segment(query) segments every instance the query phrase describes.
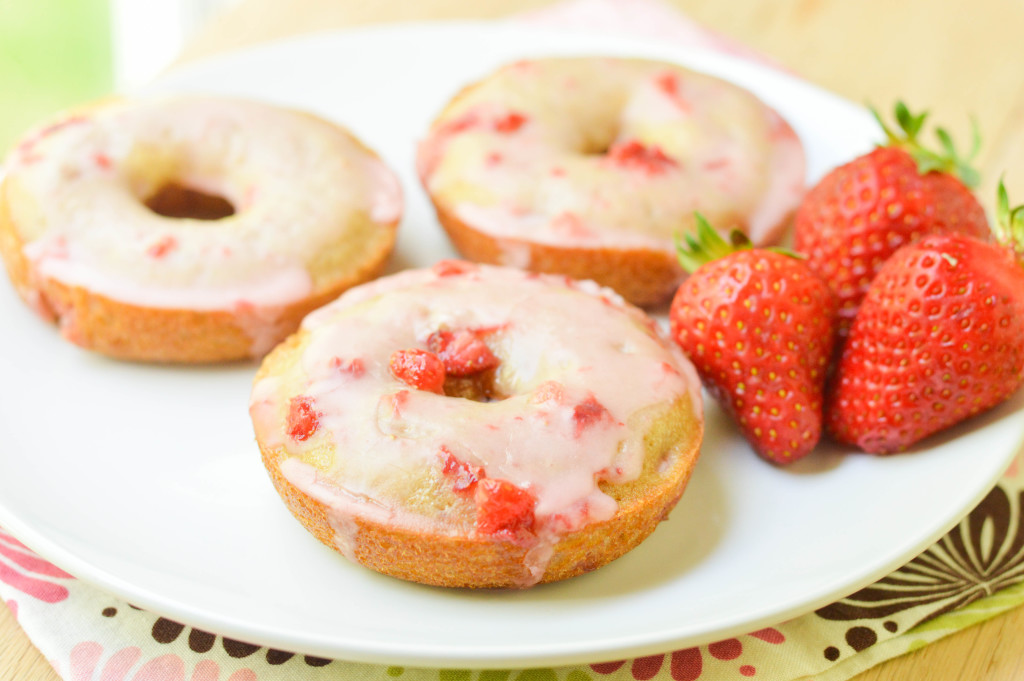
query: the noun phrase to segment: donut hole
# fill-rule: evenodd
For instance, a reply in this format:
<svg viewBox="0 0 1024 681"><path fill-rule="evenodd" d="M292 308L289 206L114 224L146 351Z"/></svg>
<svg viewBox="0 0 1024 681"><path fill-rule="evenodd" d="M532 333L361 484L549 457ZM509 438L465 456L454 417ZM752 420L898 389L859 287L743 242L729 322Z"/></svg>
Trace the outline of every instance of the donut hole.
<svg viewBox="0 0 1024 681"><path fill-rule="evenodd" d="M595 126L581 132L582 136L577 147L578 153L585 156L606 156L618 140L620 132L620 126L616 123L609 124Z"/></svg>
<svg viewBox="0 0 1024 681"><path fill-rule="evenodd" d="M607 155L611 147L611 142L607 143L599 143L589 144L581 150L582 155L587 156L603 156Z"/></svg>
<svg viewBox="0 0 1024 681"><path fill-rule="evenodd" d="M175 181L171 181L164 184L148 197L143 200L143 204L156 214L170 218L214 221L235 215L235 206L223 196L203 191Z"/></svg>
<svg viewBox="0 0 1024 681"><path fill-rule="evenodd" d="M443 392L446 396L466 399L478 402L493 402L506 399L508 395L503 393L497 384L495 368L466 376L460 376L446 375Z"/></svg>
<svg viewBox="0 0 1024 681"><path fill-rule="evenodd" d="M585 145L580 149L580 153L585 156L593 156L595 157L606 156L610 150L614 141L614 138L607 140L589 139L585 140Z"/></svg>

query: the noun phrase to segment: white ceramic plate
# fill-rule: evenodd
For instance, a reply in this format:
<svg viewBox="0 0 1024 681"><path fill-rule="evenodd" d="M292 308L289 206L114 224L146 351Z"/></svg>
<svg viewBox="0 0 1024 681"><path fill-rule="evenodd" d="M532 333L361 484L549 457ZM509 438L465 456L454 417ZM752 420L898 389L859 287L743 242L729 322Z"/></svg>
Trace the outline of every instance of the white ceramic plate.
<svg viewBox="0 0 1024 681"><path fill-rule="evenodd" d="M707 443L689 489L669 521L633 553L588 576L523 592L455 592L403 583L351 565L307 534L281 504L259 462L246 409L253 365L218 368L167 368L115 363L67 346L0 284L0 374L3 378L0 411L0 523L55 563L141 607L223 635L297 652L361 661L440 666L529 666L592 662L665 651L743 633L801 614L854 591L907 561L946 531L986 493L1016 451L1024 433L1024 400L1018 399L913 453L878 459L827 448L786 471L758 460L713 405L708 405ZM409 209L392 269L432 262L451 253L413 175L413 144L451 93L500 63L530 55L595 53L626 54L674 60L730 78L756 91L789 119L810 148L810 178L869 147L877 131L868 116L857 107L777 72L718 56L631 41L481 25L392 26L305 38L214 59L171 73L151 89L204 91L253 96L312 110L345 123L368 141L403 175Z"/></svg>

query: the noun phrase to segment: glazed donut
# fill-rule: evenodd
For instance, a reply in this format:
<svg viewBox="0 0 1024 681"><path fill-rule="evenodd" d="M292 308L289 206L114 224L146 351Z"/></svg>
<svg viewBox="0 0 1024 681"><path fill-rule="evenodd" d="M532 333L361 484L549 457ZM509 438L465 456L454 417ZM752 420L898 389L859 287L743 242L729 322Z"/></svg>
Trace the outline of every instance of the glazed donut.
<svg viewBox="0 0 1024 681"><path fill-rule="evenodd" d="M394 245L403 202L397 179L378 157L343 128L312 115L257 102L226 98L180 96L139 101L113 100L67 114L30 132L8 157L0 191L0 251L18 294L45 318L56 321L64 337L81 346L120 359L174 362L213 362L261 356L296 329L303 315L380 272Z"/></svg>
<svg viewBox="0 0 1024 681"><path fill-rule="evenodd" d="M264 464L287 507L316 538L358 564L397 578L447 587L520 587L568 578L602 566L639 544L669 512L682 493L698 456L704 426L699 381L687 360L648 317L610 290L568 278L456 261L443 261L429 269L409 270L354 288L305 319L300 330L266 357L253 385L250 412Z"/></svg>
<svg viewBox="0 0 1024 681"><path fill-rule="evenodd" d="M418 148L418 172L441 221L459 252L473 260L565 274L610 286L636 305L651 305L669 300L683 276L674 253L673 235L692 228L697 210L719 229L743 229L757 245L777 240L804 192L805 161L802 145L792 129L777 113L748 92L732 84L671 64L644 60L595 57L541 59L510 64L459 93L438 116Z"/></svg>

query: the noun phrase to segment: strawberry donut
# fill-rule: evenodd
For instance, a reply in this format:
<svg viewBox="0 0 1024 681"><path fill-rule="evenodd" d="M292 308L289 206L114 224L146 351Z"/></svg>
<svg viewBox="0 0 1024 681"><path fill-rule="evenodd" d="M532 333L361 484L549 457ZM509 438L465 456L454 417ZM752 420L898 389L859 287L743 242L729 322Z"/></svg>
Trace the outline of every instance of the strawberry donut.
<svg viewBox="0 0 1024 681"><path fill-rule="evenodd" d="M303 316L348 288L378 275L392 250L402 210L401 190L395 176L374 153L340 126L304 113L257 102L223 98L181 96L151 100L106 102L65 115L30 132L10 154L0 189L0 251L18 294L44 317L57 323L64 337L83 347L120 359L169 362L211 362L261 356L294 330Z"/></svg>
<svg viewBox="0 0 1024 681"><path fill-rule="evenodd" d="M727 82L671 64L630 58L542 58L510 64L459 93L437 117L418 150L418 172L442 223L457 249L470 259L574 276L612 287L633 303L647 306L668 300L684 275L674 257L673 236L693 229L695 210L723 231L739 227L758 245L777 240L804 192L804 149L791 127L774 111L749 92Z"/></svg>
<svg viewBox="0 0 1024 681"><path fill-rule="evenodd" d="M318 539L356 563L397 578L447 587L523 587L567 578L598 568L638 545L672 509L685 487L698 456L703 430L700 382L687 360L648 317L609 289L563 277L456 261L443 261L430 269L408 270L353 289L306 318L299 331L266 357L253 386L250 411L264 464L288 508Z"/></svg>

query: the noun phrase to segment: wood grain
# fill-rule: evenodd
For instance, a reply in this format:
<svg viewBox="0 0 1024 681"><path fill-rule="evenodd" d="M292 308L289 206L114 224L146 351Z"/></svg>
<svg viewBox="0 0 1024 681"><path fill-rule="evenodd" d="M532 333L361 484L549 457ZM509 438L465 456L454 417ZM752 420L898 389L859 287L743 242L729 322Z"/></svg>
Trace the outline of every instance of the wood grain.
<svg viewBox="0 0 1024 681"><path fill-rule="evenodd" d="M1019 48L1020 27L1024 25L1024 3L1007 0L861 0L855 3L842 0L670 0L697 21L766 53L808 80L857 102L872 102L885 109L898 97L914 107L931 109L934 120L946 126L966 144L973 116L981 128L984 144L977 162L984 175L979 194L985 207L992 209L996 182L1002 175L1016 203L1024 202L1024 51ZM213 20L183 51L182 60L195 59L217 52L311 31L389 21L492 18L549 4L547 0L376 0L372 2L342 2L335 0L242 0L234 9ZM951 636L914 653L889 661L857 676L855 681L960 681L964 680L1016 681L1024 677L1024 609L1018 609ZM52 681L57 676L30 643L6 608L0 608L0 681Z"/></svg>

